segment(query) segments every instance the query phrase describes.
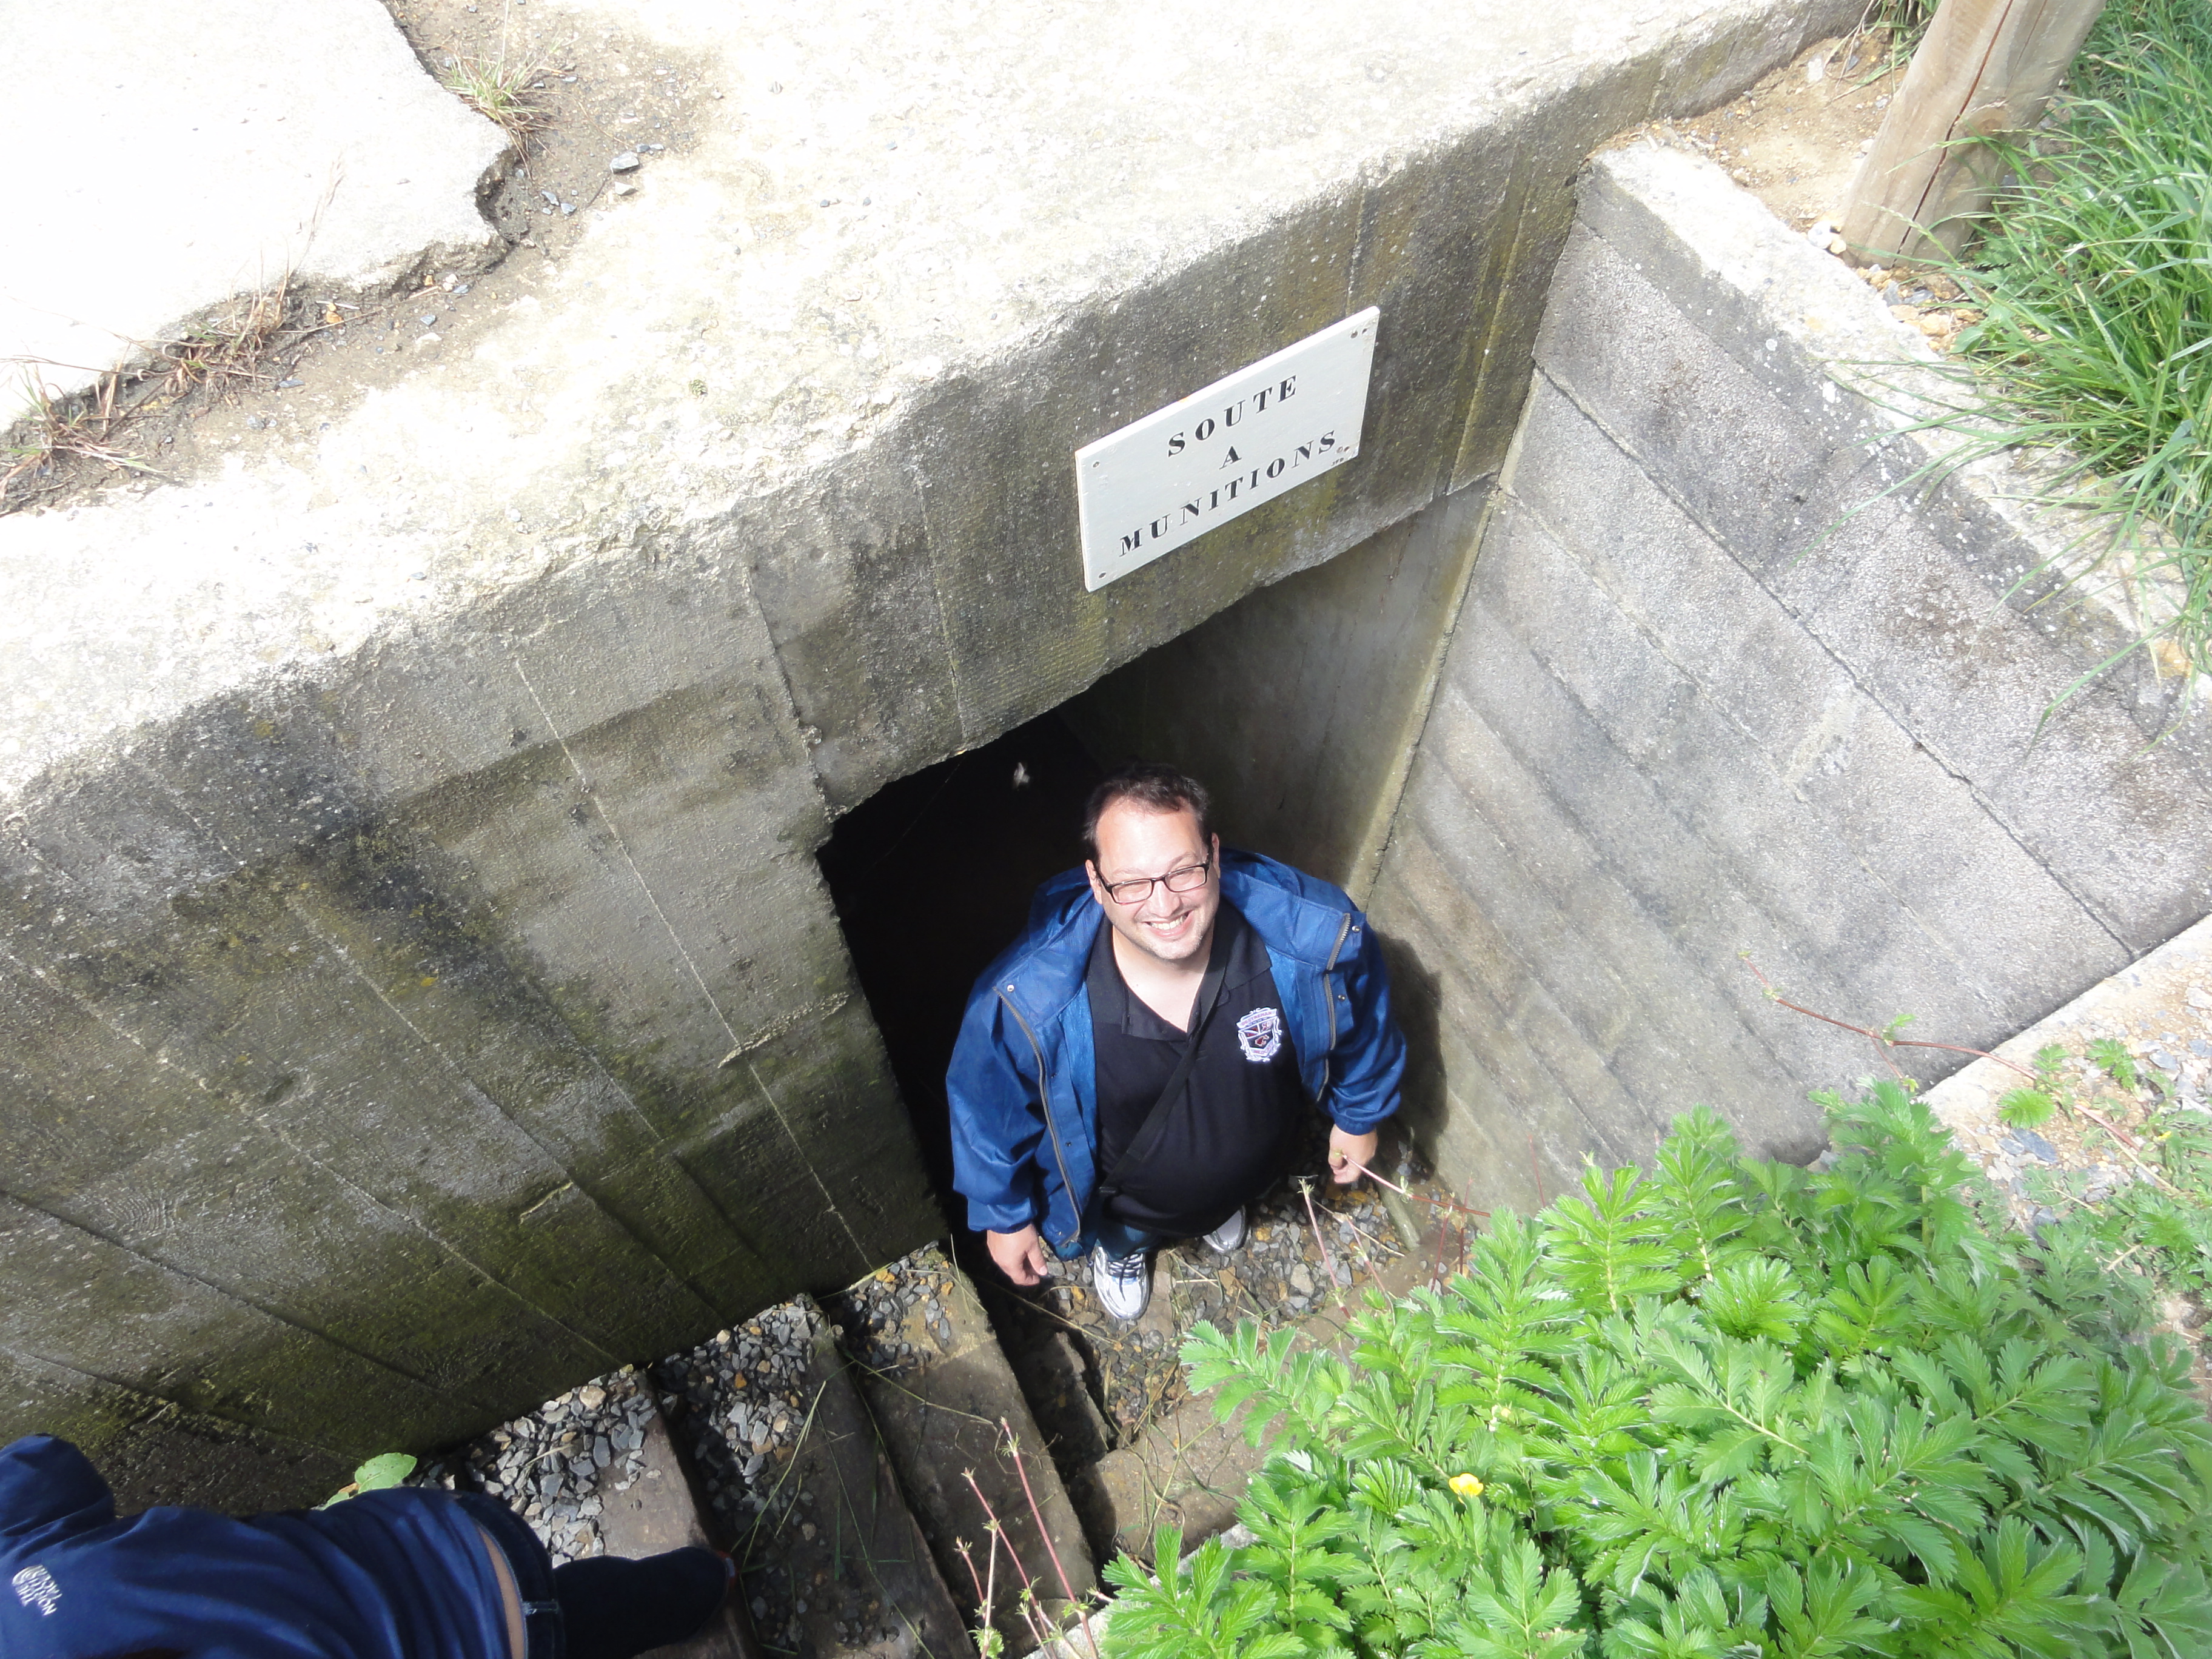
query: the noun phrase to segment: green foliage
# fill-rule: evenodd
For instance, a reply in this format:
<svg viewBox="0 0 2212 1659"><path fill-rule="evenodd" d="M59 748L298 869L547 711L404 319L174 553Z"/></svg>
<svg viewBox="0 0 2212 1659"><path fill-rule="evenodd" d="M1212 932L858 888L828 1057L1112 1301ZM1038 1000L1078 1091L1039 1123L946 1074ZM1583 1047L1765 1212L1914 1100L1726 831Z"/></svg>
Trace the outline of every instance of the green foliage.
<svg viewBox="0 0 2212 1659"><path fill-rule="evenodd" d="M417 1459L404 1453L386 1453L373 1457L356 1468L352 1482L325 1502L324 1508L364 1492L400 1486L416 1470Z"/></svg>
<svg viewBox="0 0 2212 1659"><path fill-rule="evenodd" d="M2057 1111L2057 1104L2050 1094L2039 1090L2021 1087L2010 1090L1998 1102L1998 1115L2002 1121L2014 1128L2038 1128L2048 1122Z"/></svg>
<svg viewBox="0 0 2212 1659"><path fill-rule="evenodd" d="M2106 1262L2125 1257L2137 1262L2162 1289L2212 1298L2212 1120L2185 1108L2168 1104L2150 1110L2141 1158L2156 1180L2142 1179L2123 1185L2096 1205L2085 1202L2087 1176L2080 1171L2039 1172L2030 1177L2030 1193L2064 1214L2044 1236L2053 1249L2075 1249ZM2135 1071L2123 1049L2117 1056L2091 1054L2118 1082Z"/></svg>
<svg viewBox="0 0 2212 1659"><path fill-rule="evenodd" d="M2138 1087L2139 1080L2132 1056L2123 1042L2112 1036L2090 1040L2086 1049L2088 1059L2121 1087L2131 1091Z"/></svg>
<svg viewBox="0 0 2212 1659"><path fill-rule="evenodd" d="M2062 451L2057 488L2074 504L2098 507L2129 540L2146 524L2162 528L2171 541L2147 561L2175 579L2175 603L2136 596L2200 672L2212 671L2212 369L2206 331L2212 295L2212 9L2201 0L2113 0L2073 69L2074 93L2054 104L2055 131L2039 137L2034 150L2002 146L2014 183L1997 198L1984 240L1947 270L1963 289L1974 321L1958 336L1958 353L1993 377L2007 404L1991 428L1966 418L1958 429L1976 428L1972 453L2023 444Z"/></svg>
<svg viewBox="0 0 2212 1659"><path fill-rule="evenodd" d="M1703 1108L1679 1120L1650 1177L1589 1171L1579 1189L1530 1221L1502 1215L1449 1286L1392 1304L1370 1295L1351 1363L1244 1328L1194 1330L1184 1357L1224 1417L1243 1407L1248 1434L1280 1436L1239 1510L1255 1541L1235 1551L1211 1541L1183 1564L1176 1532L1159 1534L1157 1583L1127 1559L1107 1570L1121 1593L1103 1642L1110 1659L1403 1656L1407 1659L2191 1659L2212 1650L2212 1432L2176 1353L2140 1346L2140 1313L2081 1252L1989 1231L1960 1193L1972 1170L1923 1105L1888 1084L1860 1102L1827 1101L1837 1161L1825 1172L1742 1158L1721 1121Z"/></svg>

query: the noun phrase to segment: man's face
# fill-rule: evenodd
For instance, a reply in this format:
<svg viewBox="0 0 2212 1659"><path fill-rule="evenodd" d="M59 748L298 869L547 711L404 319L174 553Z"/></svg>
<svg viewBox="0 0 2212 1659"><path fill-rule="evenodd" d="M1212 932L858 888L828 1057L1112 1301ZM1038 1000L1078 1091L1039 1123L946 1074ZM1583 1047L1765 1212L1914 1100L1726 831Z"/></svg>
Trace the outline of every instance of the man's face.
<svg viewBox="0 0 2212 1659"><path fill-rule="evenodd" d="M1195 814L1186 809L1166 812L1148 811L1127 801L1116 801L1102 814L1095 829L1099 858L1085 864L1092 890L1111 927L1128 943L1162 962L1181 963L1200 955L1206 948L1219 902L1218 837L1209 845L1200 836ZM1189 869L1212 859L1204 884L1189 892L1173 892L1158 881L1141 903L1126 904L1115 901L1106 890L1109 884Z"/></svg>

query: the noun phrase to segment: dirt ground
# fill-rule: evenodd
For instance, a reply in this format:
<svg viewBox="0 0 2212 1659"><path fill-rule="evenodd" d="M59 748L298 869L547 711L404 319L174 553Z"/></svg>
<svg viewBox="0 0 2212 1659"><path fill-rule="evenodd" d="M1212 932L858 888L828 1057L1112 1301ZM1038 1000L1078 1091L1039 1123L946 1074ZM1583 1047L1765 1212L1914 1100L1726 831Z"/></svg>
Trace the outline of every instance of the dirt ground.
<svg viewBox="0 0 2212 1659"><path fill-rule="evenodd" d="M109 417L84 422L85 435L128 460L62 456L21 471L0 492L0 511L68 509L112 489L143 490L209 475L234 453L310 450L321 427L428 362L464 358L502 313L529 295L599 216L648 200L658 163L691 147L698 110L733 93L708 82L701 64L670 52L640 31L583 33L573 17L529 0L387 0L389 9L428 72L446 85L474 64L515 70L530 114L482 205L505 242L484 269L425 268L394 292L333 292L287 283L268 296L247 296L167 346L163 361L107 388ZM637 167L617 174L611 163L624 152L637 156Z"/></svg>
<svg viewBox="0 0 2212 1659"><path fill-rule="evenodd" d="M1802 231L1818 221L1835 222L1861 159L1870 148L1903 76L1903 63L1893 63L1885 36L1873 33L1840 37L1819 43L1727 105L1692 119L1654 124L1644 131L1714 159L1785 222Z"/></svg>
<svg viewBox="0 0 2212 1659"><path fill-rule="evenodd" d="M1097 1300L1087 1261L1058 1263L1054 1280L1034 1291L1012 1290L985 1263L969 1264L1003 1342L1035 1399L1048 1391L1030 1371L1031 1355L1062 1331L1073 1339L1093 1400L1103 1413L1108 1445L1126 1444L1191 1397L1179 1352L1192 1327L1202 1320L1228 1330L1247 1318L1272 1331L1346 1304L1355 1306L1380 1267L1407 1249L1372 1182L1337 1188L1325 1177L1326 1136L1316 1115L1299 1168L1310 1182L1312 1209L1294 1179L1284 1182L1249 1207L1250 1238L1242 1251L1223 1258L1194 1239L1162 1249L1156 1256L1152 1303L1143 1319L1126 1324L1106 1314ZM1446 1217L1455 1243L1478 1217L1460 1208L1431 1176L1399 1154L1392 1158L1391 1178L1412 1194L1404 1212L1420 1232Z"/></svg>
<svg viewBox="0 0 2212 1659"><path fill-rule="evenodd" d="M1851 257L1834 230L1860 163L1870 149L1903 77L1906 60L1893 57L1885 35L1871 31L1820 42L1735 100L1695 118L1650 123L1622 137L1651 139L1710 157L1790 226L1841 260L1881 294L1893 315L1917 326L1938 351L1948 350L1959 331L1980 315L1954 304L1962 295L1948 277L1907 264L1883 265Z"/></svg>

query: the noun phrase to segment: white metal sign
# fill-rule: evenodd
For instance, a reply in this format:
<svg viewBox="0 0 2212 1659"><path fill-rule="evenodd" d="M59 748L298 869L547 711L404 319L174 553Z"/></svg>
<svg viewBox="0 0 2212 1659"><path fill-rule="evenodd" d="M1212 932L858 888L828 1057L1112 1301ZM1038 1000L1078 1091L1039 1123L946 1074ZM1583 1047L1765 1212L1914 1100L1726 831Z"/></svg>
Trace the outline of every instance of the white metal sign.
<svg viewBox="0 0 2212 1659"><path fill-rule="evenodd" d="M1078 489L1085 586L1091 592L1358 454L1379 313L1371 307L1077 451Z"/></svg>

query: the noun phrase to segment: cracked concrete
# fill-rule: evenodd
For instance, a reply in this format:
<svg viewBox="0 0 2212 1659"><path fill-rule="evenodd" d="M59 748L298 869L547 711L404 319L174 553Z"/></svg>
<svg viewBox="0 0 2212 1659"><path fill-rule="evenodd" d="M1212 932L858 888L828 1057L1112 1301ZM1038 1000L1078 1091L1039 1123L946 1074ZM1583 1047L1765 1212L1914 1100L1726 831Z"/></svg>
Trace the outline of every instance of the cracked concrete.
<svg viewBox="0 0 2212 1659"><path fill-rule="evenodd" d="M23 163L13 170L7 240L0 246L0 362L21 365L57 398L82 390L107 370L143 361L147 343L171 337L224 301L293 282L345 293L386 289L429 263L442 270L475 270L504 250L477 206L477 192L507 148L505 136L424 74L388 13L374 0L210 0L184 9L135 0L79 8L0 0L0 37L9 41L10 92L0 111L0 145ZM11 369L0 390L0 426L29 407L24 375Z"/></svg>

